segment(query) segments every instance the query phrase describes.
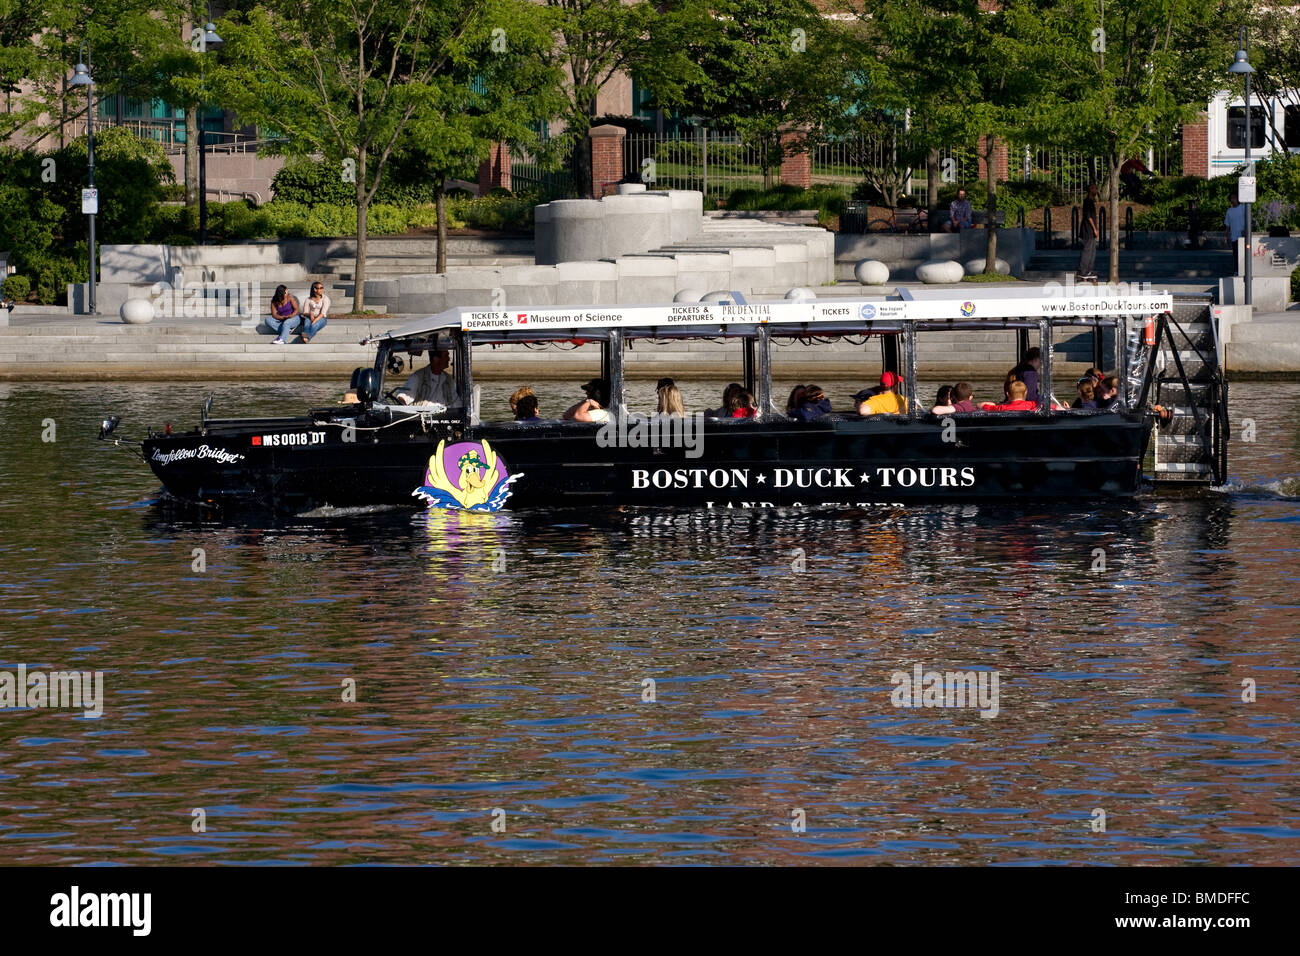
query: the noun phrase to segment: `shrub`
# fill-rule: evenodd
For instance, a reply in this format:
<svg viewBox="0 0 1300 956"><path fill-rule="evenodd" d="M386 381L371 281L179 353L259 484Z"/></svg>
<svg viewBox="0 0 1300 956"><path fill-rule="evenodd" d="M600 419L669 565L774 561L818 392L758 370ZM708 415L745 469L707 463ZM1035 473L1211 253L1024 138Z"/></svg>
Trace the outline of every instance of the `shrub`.
<svg viewBox="0 0 1300 956"><path fill-rule="evenodd" d="M97 234L101 241L115 243L142 243L149 235L157 208L163 199L165 186L175 180L172 167L160 144L152 139L143 139L124 127L106 127L96 135L96 182L99 189L99 211L97 215ZM86 138L80 138L53 154L60 176L48 187L51 197L64 212L60 232L65 242L88 238L88 217L81 213L80 191L85 184L88 152Z"/></svg>
<svg viewBox="0 0 1300 956"><path fill-rule="evenodd" d="M37 301L41 304L53 304L66 296L67 286L72 283L84 282L88 278L87 249L86 244L79 244L78 248L70 255L51 253L43 253L33 258L31 268L36 278L35 288Z"/></svg>
<svg viewBox="0 0 1300 956"><path fill-rule="evenodd" d="M30 280L25 276L16 274L7 277L0 285L0 294L6 299L16 302L25 302L30 295L31 287Z"/></svg>
<svg viewBox="0 0 1300 956"><path fill-rule="evenodd" d="M1291 292L1290 297L1293 302L1300 302L1300 268L1298 268L1291 273L1290 282Z"/></svg>
<svg viewBox="0 0 1300 956"><path fill-rule="evenodd" d="M341 166L321 160L306 158L296 158L288 161L273 177L271 187L275 201L291 202L309 206L321 203L347 204L355 201L355 184L344 181Z"/></svg>
<svg viewBox="0 0 1300 956"><path fill-rule="evenodd" d="M724 207L731 210L781 210L816 209L821 214L835 215L843 210L845 196L840 188L822 184L816 185L808 189L782 184L770 190L739 189L731 193Z"/></svg>
<svg viewBox="0 0 1300 956"><path fill-rule="evenodd" d="M527 199L490 196L476 199L449 198L446 203L449 220L454 219L462 226L467 225L488 229L524 229L531 225L534 205Z"/></svg>

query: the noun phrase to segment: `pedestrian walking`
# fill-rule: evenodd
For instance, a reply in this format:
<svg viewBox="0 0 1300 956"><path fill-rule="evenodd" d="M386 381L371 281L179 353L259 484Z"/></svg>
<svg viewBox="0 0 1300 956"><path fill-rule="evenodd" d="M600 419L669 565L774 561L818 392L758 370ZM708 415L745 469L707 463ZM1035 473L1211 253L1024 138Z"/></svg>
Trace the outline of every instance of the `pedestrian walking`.
<svg viewBox="0 0 1300 956"><path fill-rule="evenodd" d="M1081 230L1082 247L1079 261L1077 281L1096 281L1095 264L1096 245L1099 237L1097 197L1098 191L1096 184L1088 184L1085 200L1083 204Z"/></svg>

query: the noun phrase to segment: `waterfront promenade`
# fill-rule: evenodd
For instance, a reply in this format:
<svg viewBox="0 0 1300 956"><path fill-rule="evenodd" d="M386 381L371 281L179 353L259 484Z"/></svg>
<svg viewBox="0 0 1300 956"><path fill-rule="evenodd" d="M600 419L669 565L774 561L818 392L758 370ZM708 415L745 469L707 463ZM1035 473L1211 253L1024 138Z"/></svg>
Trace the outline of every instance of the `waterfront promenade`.
<svg viewBox="0 0 1300 956"><path fill-rule="evenodd" d="M90 316L20 308L11 313L8 326L0 326L0 381L298 380L346 379L353 368L373 362L373 350L359 341L417 318L414 314L361 318L336 318L309 344L274 345L271 335L241 325L240 319L161 316L145 325L126 325L115 316ZM1229 371L1300 379L1300 306L1282 314L1256 313L1251 321L1234 320L1228 346ZM919 359L921 372L944 373L963 369L974 375L1000 376L1013 360L1014 334L992 330L986 333L925 337ZM634 350L628 359L632 377L678 376L686 379L737 375L741 362L738 348L711 342L681 342ZM563 352L515 347L476 351L475 374L479 378L520 377L533 381L590 375L600 362L594 345ZM796 377L860 374L864 346L839 343L781 350L776 371ZM882 300L897 287L883 289L843 283L815 289L819 299ZM1082 345L1072 349L1068 341L1058 344L1066 361L1089 362ZM1172 291L1204 291L1198 283L1152 282L1153 288ZM952 287L955 296L967 287L977 296L1002 286L984 284ZM1023 294L1028 283L1016 282L1004 286ZM778 301L778 296L754 296L753 301ZM878 358L878 350L868 345L869 358Z"/></svg>

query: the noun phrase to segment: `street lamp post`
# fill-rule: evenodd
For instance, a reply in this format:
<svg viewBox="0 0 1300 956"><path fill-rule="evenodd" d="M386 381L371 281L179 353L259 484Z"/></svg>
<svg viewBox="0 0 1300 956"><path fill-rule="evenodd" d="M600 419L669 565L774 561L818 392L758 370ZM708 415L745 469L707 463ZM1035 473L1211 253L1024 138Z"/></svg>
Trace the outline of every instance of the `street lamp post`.
<svg viewBox="0 0 1300 956"><path fill-rule="evenodd" d="M202 119L201 106L198 126L199 142L199 167L198 171L199 185L199 245L207 245L206 152L206 132ZM216 34L214 23L208 22L205 26L201 48L201 53L206 53L208 48L220 45L224 41ZM203 91L206 97L206 82L203 78ZM201 59L201 72L204 67Z"/></svg>
<svg viewBox="0 0 1300 956"><path fill-rule="evenodd" d="M1254 171L1251 154L1253 131L1250 96L1250 86L1251 74L1255 72L1248 59L1248 34L1244 25L1240 32L1240 46L1228 71L1233 74L1243 74L1245 79L1244 103L1245 123L1245 152L1246 174L1252 176ZM1245 202L1245 231L1244 301L1247 306L1252 306L1252 202Z"/></svg>
<svg viewBox="0 0 1300 956"><path fill-rule="evenodd" d="M74 74L69 83L70 87L88 86L87 104L89 189L95 190L94 139L93 133L94 117L94 80L85 61L88 57L87 45L82 43L82 55L74 69ZM89 263L88 308L89 314L97 314L96 291L96 213L92 210L89 214Z"/></svg>

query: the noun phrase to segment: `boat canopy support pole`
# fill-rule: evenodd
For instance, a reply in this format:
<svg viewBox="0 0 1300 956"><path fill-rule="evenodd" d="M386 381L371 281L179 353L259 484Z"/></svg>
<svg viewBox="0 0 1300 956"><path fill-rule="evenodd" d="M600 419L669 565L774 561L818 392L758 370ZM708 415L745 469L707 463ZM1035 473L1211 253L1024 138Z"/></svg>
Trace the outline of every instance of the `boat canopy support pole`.
<svg viewBox="0 0 1300 956"><path fill-rule="evenodd" d="M1038 392L1038 413L1043 415L1050 414L1052 403L1052 376L1054 331L1050 319L1043 318L1039 320L1040 361Z"/></svg>
<svg viewBox="0 0 1300 956"><path fill-rule="evenodd" d="M609 390L608 400L611 417L618 418L626 414L626 400L624 392L624 333L622 329L615 328L610 330L608 340L603 346L602 367Z"/></svg>
<svg viewBox="0 0 1300 956"><path fill-rule="evenodd" d="M473 383L471 356L471 346L468 336L461 332L454 337L454 375L457 391L462 407L468 409L472 405Z"/></svg>
<svg viewBox="0 0 1300 956"><path fill-rule="evenodd" d="M754 379L752 392L757 406L756 419L762 421L769 418L771 407L771 340L770 329L764 324L758 327L754 353Z"/></svg>
<svg viewBox="0 0 1300 956"><path fill-rule="evenodd" d="M755 379L755 340L750 338L744 338L743 343L742 358L743 366L742 379L746 390L756 396L757 402Z"/></svg>
<svg viewBox="0 0 1300 956"><path fill-rule="evenodd" d="M902 345L906 370L904 377L904 389L907 402L907 413L910 420L918 420L921 416L917 398L918 393L917 382L916 323L912 321L904 321L902 331Z"/></svg>
<svg viewBox="0 0 1300 956"><path fill-rule="evenodd" d="M1025 354L1029 348L1029 330L1023 328L1017 330L1017 353L1013 361L1013 366L1019 364Z"/></svg>
<svg viewBox="0 0 1300 956"><path fill-rule="evenodd" d="M1115 374L1120 384L1120 396L1123 404L1127 409L1132 410L1132 392L1128 378L1128 350L1129 328L1128 316L1122 314L1117 316L1114 328L1114 364ZM1101 369L1102 365L1094 363L1096 368Z"/></svg>
<svg viewBox="0 0 1300 956"><path fill-rule="evenodd" d="M1092 333L1092 364L1094 368L1101 369L1103 368L1104 357L1103 353L1104 349L1103 342L1104 330L1100 324L1095 324Z"/></svg>
<svg viewBox="0 0 1300 956"><path fill-rule="evenodd" d="M881 347L882 371L889 371L899 375L901 370L898 351L898 336L885 334L879 336Z"/></svg>

